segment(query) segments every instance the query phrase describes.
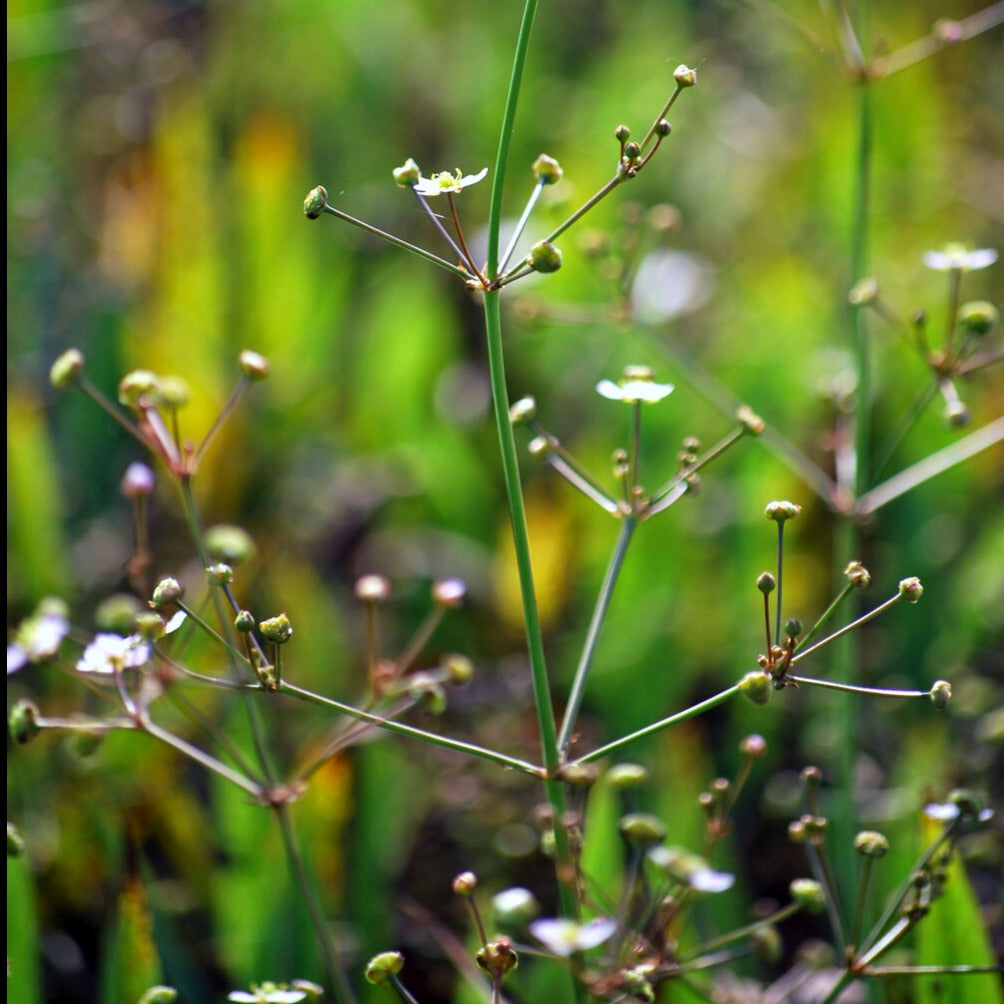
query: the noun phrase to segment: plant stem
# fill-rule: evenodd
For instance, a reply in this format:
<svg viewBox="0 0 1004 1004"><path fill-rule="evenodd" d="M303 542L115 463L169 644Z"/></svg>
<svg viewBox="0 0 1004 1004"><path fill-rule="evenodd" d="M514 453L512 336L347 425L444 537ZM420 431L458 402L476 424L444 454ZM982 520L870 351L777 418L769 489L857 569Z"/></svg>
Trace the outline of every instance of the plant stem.
<svg viewBox="0 0 1004 1004"><path fill-rule="evenodd" d="M609 562L594 609L583 648L568 696L565 712L557 742L561 755L566 755L584 695L587 680L602 627L622 564L637 523L633 517L627 516L623 520L617 541Z"/></svg>

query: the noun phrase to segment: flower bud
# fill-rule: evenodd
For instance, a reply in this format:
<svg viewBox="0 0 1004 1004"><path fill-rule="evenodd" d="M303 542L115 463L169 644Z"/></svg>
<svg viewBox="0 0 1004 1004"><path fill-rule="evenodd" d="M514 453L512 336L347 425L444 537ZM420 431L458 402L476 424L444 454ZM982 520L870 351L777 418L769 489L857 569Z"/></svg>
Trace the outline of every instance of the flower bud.
<svg viewBox="0 0 1004 1004"><path fill-rule="evenodd" d="M560 250L548 241L540 241L532 247L527 262L533 270L542 273L551 273L560 269L562 262L562 254Z"/></svg>
<svg viewBox="0 0 1004 1004"><path fill-rule="evenodd" d="M671 133L671 123L665 119L660 119L656 124L654 129L655 135L663 139Z"/></svg>
<svg viewBox="0 0 1004 1004"><path fill-rule="evenodd" d="M11 734L18 744L25 744L35 737L41 730L37 722L39 715L37 706L29 700L19 700L13 705L9 714L8 723Z"/></svg>
<svg viewBox="0 0 1004 1004"><path fill-rule="evenodd" d="M545 457L551 450L551 444L547 437L543 436L537 436L530 441L527 448L531 455L537 457Z"/></svg>
<svg viewBox="0 0 1004 1004"><path fill-rule="evenodd" d="M923 592L923 587L919 578L914 576L901 580L899 584L899 592L902 597L912 604L914 604L918 602Z"/></svg>
<svg viewBox="0 0 1004 1004"><path fill-rule="evenodd" d="M802 507L795 503L785 500L776 500L767 504L764 515L769 520L779 523L783 523L787 520L796 517L801 511Z"/></svg>
<svg viewBox="0 0 1004 1004"><path fill-rule="evenodd" d="M951 684L947 681L943 680L938 680L932 685L929 696L932 702L938 710L943 710L948 704L952 696Z"/></svg>
<svg viewBox="0 0 1004 1004"><path fill-rule="evenodd" d="M510 421L514 426L528 422L534 419L536 415L536 403L534 397L523 397L512 405L509 412Z"/></svg>
<svg viewBox="0 0 1004 1004"><path fill-rule="evenodd" d="M101 601L95 612L95 623L99 631L124 636L132 634L136 627L136 618L143 608L139 600L131 594L120 593L107 597Z"/></svg>
<svg viewBox="0 0 1004 1004"><path fill-rule="evenodd" d="M742 755L751 759L758 759L763 757L767 750L767 745L765 740L760 734L750 734L741 741L739 748Z"/></svg>
<svg viewBox="0 0 1004 1004"><path fill-rule="evenodd" d="M823 778L822 771L816 766L809 765L801 770L800 774L800 778L803 784L808 788L818 788L822 783Z"/></svg>
<svg viewBox="0 0 1004 1004"><path fill-rule="evenodd" d="M390 596L390 584L388 579L384 576L376 574L366 574L357 579L354 589L357 598L363 602L369 602L376 603L385 601Z"/></svg>
<svg viewBox="0 0 1004 1004"><path fill-rule="evenodd" d="M801 621L796 618L790 618L785 621L784 629L786 637L793 638L797 638L803 632L803 626Z"/></svg>
<svg viewBox="0 0 1004 1004"><path fill-rule="evenodd" d="M866 830L858 833L854 840L854 847L857 852L867 857L880 858L886 854L889 848L889 843L887 838L879 832Z"/></svg>
<svg viewBox="0 0 1004 1004"><path fill-rule="evenodd" d="M318 186L309 191L305 199L303 208L306 218L311 220L316 219L323 213L327 204L327 190L322 186Z"/></svg>
<svg viewBox="0 0 1004 1004"><path fill-rule="evenodd" d="M870 583L870 573L864 565L858 561L853 561L849 563L844 572L845 577L857 588L864 589L868 587Z"/></svg>
<svg viewBox="0 0 1004 1004"><path fill-rule="evenodd" d="M737 419L751 435L757 436L761 435L765 428L765 421L759 416L747 405L741 405L737 412Z"/></svg>
<svg viewBox="0 0 1004 1004"><path fill-rule="evenodd" d="M120 381L118 387L118 401L125 406L135 406L141 399L152 396L157 390L159 385L159 378L153 372L146 370L135 370L125 375Z"/></svg>
<svg viewBox="0 0 1004 1004"><path fill-rule="evenodd" d="M615 130L614 136L619 142L624 143L629 140L631 133L629 127L624 124L620 124Z"/></svg>
<svg viewBox="0 0 1004 1004"><path fill-rule="evenodd" d="M753 671L746 674L738 684L739 691L756 705L765 705L769 701L772 689L772 677L770 673L762 671Z"/></svg>
<svg viewBox="0 0 1004 1004"><path fill-rule="evenodd" d="M630 843L639 844L643 846L661 843L665 838L667 831L666 827L662 820L650 813L631 813L621 818L619 822L619 830L624 839Z"/></svg>
<svg viewBox="0 0 1004 1004"><path fill-rule="evenodd" d="M540 154L533 164L533 171L538 180L547 185L555 184L562 176L563 172L557 160L545 154Z"/></svg>
<svg viewBox="0 0 1004 1004"><path fill-rule="evenodd" d="M171 577L164 577L155 588L149 605L154 609L161 609L181 599L184 594L184 590L178 581Z"/></svg>
<svg viewBox="0 0 1004 1004"><path fill-rule="evenodd" d="M788 838L792 843L799 844L805 842L807 836L805 824L801 819L790 821L788 828Z"/></svg>
<svg viewBox="0 0 1004 1004"><path fill-rule="evenodd" d="M474 674L474 666L470 659L461 654L450 653L440 658L439 668L444 671L449 683L460 686L470 682Z"/></svg>
<svg viewBox="0 0 1004 1004"><path fill-rule="evenodd" d="M758 576L756 583L757 589L766 596L773 592L776 587L776 578L769 572L765 571Z"/></svg>
<svg viewBox="0 0 1004 1004"><path fill-rule="evenodd" d="M190 389L184 378L175 375L160 378L154 396L154 401L158 405L177 410L188 404L190 399Z"/></svg>
<svg viewBox="0 0 1004 1004"><path fill-rule="evenodd" d="M436 581L432 588L432 595L434 602L438 605L448 609L457 609L462 605L466 592L466 585L460 578L449 578Z"/></svg>
<svg viewBox="0 0 1004 1004"><path fill-rule="evenodd" d="M85 357L77 348L71 348L62 353L51 366L49 375L50 383L55 389L66 389L78 380L83 370L85 363Z"/></svg>
<svg viewBox="0 0 1004 1004"><path fill-rule="evenodd" d="M985 301L973 301L963 304L960 308L957 315L958 324L968 333L977 336L983 336L993 329L999 321L999 311L992 303Z"/></svg>
<svg viewBox="0 0 1004 1004"><path fill-rule="evenodd" d="M468 870L458 874L454 878L452 882L452 889L455 894L462 897L468 897L472 895L478 883L477 875L472 871Z"/></svg>
<svg viewBox="0 0 1004 1004"><path fill-rule="evenodd" d="M252 613L246 609L240 611L236 616L234 622L234 626L237 631L245 634L253 631L256 625L255 619Z"/></svg>
<svg viewBox="0 0 1004 1004"><path fill-rule="evenodd" d="M220 585L224 585L232 583L234 579L234 572L232 567L228 564L220 562L209 566L206 570L207 578L211 584Z"/></svg>
<svg viewBox="0 0 1004 1004"><path fill-rule="evenodd" d="M266 357L252 350L246 349L239 354L238 360L239 365L245 377L254 382L262 381L269 375L270 365Z"/></svg>
<svg viewBox="0 0 1004 1004"><path fill-rule="evenodd" d="M155 642L166 635L166 623L160 615L151 611L144 611L137 614L134 619L135 630L145 642Z"/></svg>
<svg viewBox="0 0 1004 1004"><path fill-rule="evenodd" d="M848 300L852 305L859 306L864 306L877 302L879 295L879 288L877 280L871 277L867 277L860 280L848 293Z"/></svg>
<svg viewBox="0 0 1004 1004"><path fill-rule="evenodd" d="M207 553L212 559L236 566L250 559L255 554L255 545L249 534L239 526L226 524L219 524L208 529L205 536L205 545Z"/></svg>
<svg viewBox="0 0 1004 1004"><path fill-rule="evenodd" d="M518 956L511 939L505 936L499 936L492 939L476 953L476 961L478 966L495 980L500 981L518 966Z"/></svg>
<svg viewBox="0 0 1004 1004"><path fill-rule="evenodd" d="M394 169L393 172L394 181L399 187L406 188L414 187L420 179L421 175L420 169L416 162L412 158L408 158L403 165Z"/></svg>
<svg viewBox="0 0 1004 1004"><path fill-rule="evenodd" d="M639 143L635 141L628 141L624 147L624 156L627 161L632 162L638 160L641 155L641 147Z"/></svg>
<svg viewBox="0 0 1004 1004"><path fill-rule="evenodd" d="M606 775L607 783L616 790L625 790L638 787L646 782L649 776L649 771L644 766L631 763L623 763L610 768Z"/></svg>
<svg viewBox="0 0 1004 1004"><path fill-rule="evenodd" d="M792 881L789 887L790 894L794 902L806 909L811 913L820 913L825 909L826 903L824 891L819 882L805 878L801 878Z"/></svg>
<svg viewBox="0 0 1004 1004"><path fill-rule="evenodd" d="M259 629L265 639L278 645L287 643L293 635L293 627L286 613L282 612L278 615L260 622Z"/></svg>
<svg viewBox="0 0 1004 1004"><path fill-rule="evenodd" d="M541 908L539 903L530 891L521 887L514 887L500 892L493 897L492 908L494 919L499 926L510 928L519 928L523 927L539 915Z"/></svg>
<svg viewBox="0 0 1004 1004"><path fill-rule="evenodd" d="M594 784L598 776L598 769L594 764L570 763L561 767L558 773L558 779L573 787L586 788Z"/></svg>
<svg viewBox="0 0 1004 1004"><path fill-rule="evenodd" d="M386 984L402 970L405 958L401 952L385 951L376 955L369 960L365 969L365 977L368 982L375 985Z"/></svg>
<svg viewBox="0 0 1004 1004"><path fill-rule="evenodd" d="M772 924L760 924L750 932L750 944L755 958L762 962L770 964L776 963L780 959L783 947L782 940L778 931Z"/></svg>
<svg viewBox="0 0 1004 1004"><path fill-rule="evenodd" d="M155 486L155 476L153 470L147 465L141 462L134 462L129 464L123 476L120 486L120 491L126 499L133 500L151 495Z"/></svg>
<svg viewBox="0 0 1004 1004"><path fill-rule="evenodd" d="M447 699L445 691L441 684L426 673L420 672L405 678L409 685L409 696L431 714L436 715L442 714L447 708Z"/></svg>
<svg viewBox="0 0 1004 1004"><path fill-rule="evenodd" d="M676 69L674 73L674 79L678 87L683 88L692 87L696 85L697 79L697 70L689 68L684 64L680 64Z"/></svg>

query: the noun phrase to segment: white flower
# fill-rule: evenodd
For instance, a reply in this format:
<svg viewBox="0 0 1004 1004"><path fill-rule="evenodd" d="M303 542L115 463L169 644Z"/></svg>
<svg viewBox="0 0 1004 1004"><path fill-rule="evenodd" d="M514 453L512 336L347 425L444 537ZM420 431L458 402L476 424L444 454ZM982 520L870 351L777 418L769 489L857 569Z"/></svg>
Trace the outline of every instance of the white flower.
<svg viewBox="0 0 1004 1004"><path fill-rule="evenodd" d="M529 928L534 937L555 954L561 956L567 956L596 947L611 937L617 929L617 922L610 918L597 918L584 924L578 924L571 920L542 918L531 922Z"/></svg>
<svg viewBox="0 0 1004 1004"><path fill-rule="evenodd" d="M602 380L596 386L597 393L610 400L617 400L629 403L643 402L648 403L656 403L669 395L675 389L674 385L657 383L650 379L641 378L625 379L616 383L610 380Z"/></svg>
<svg viewBox="0 0 1004 1004"><path fill-rule="evenodd" d="M152 651L151 646L135 634L124 638L118 635L107 633L99 633L87 647L76 666L77 671L104 674L113 674L127 668L140 667L150 660Z"/></svg>
<svg viewBox="0 0 1004 1004"><path fill-rule="evenodd" d="M464 188L474 184L484 179L488 171L487 167L475 175L462 175L459 168L452 174L448 172L440 172L433 175L429 178L420 177L412 187L417 194L428 197L448 193L458 193Z"/></svg>
<svg viewBox="0 0 1004 1004"><path fill-rule="evenodd" d="M69 623L66 606L63 601L53 597L43 599L34 613L19 625L14 641L7 648L7 674L15 673L29 663L37 663L53 657L69 631Z"/></svg>
<svg viewBox="0 0 1004 1004"><path fill-rule="evenodd" d="M967 271L983 269L993 264L999 258L996 250L991 248L969 249L958 243L947 244L941 251L928 251L924 253L923 260L925 265L932 270L941 271Z"/></svg>
<svg viewBox="0 0 1004 1004"><path fill-rule="evenodd" d="M232 991L228 996L229 1001L244 1004L295 1004L306 999L307 995L304 990L291 990L269 982L259 985L252 984L251 992L241 991Z"/></svg>
<svg viewBox="0 0 1004 1004"><path fill-rule="evenodd" d="M688 883L692 889L699 892L714 893L726 891L734 885L735 876L729 873L719 872L707 867L694 869L688 877Z"/></svg>

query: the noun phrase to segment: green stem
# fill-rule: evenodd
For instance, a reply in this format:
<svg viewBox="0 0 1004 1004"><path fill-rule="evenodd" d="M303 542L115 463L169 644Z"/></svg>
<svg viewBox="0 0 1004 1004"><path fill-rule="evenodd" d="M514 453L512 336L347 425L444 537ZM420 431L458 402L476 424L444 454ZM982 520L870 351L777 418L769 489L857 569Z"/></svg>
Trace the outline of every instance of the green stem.
<svg viewBox="0 0 1004 1004"><path fill-rule="evenodd" d="M492 750L462 741L453 739L412 726L406 725L317 694L283 680L277 692L308 702L333 709L347 716L385 730L469 755L539 777L545 772L541 768L523 760Z"/></svg>
<svg viewBox="0 0 1004 1004"><path fill-rule="evenodd" d="M819 649L847 635L879 615L902 599L902 594L898 592L877 607L836 631L816 644L802 651L790 661L792 666ZM837 683L844 682L838 679Z"/></svg>
<svg viewBox="0 0 1004 1004"><path fill-rule="evenodd" d="M706 700L668 717L664 718L630 734L613 741L571 762L575 764L582 764L600 759L640 739L669 727L697 716L729 699L740 691L739 685L735 684Z"/></svg>
<svg viewBox="0 0 1004 1004"><path fill-rule="evenodd" d="M599 593L570 690L558 739L558 746L562 755L566 755L584 695L587 680L602 627L621 567L637 523L633 517L625 517Z"/></svg>
<svg viewBox="0 0 1004 1004"><path fill-rule="evenodd" d="M311 922L321 949L327 979L338 1000L344 1004L355 1004L355 997L338 962L337 951L317 893L317 882L310 874L297 843L288 805L278 805L273 808L279 825L287 861L306 903Z"/></svg>

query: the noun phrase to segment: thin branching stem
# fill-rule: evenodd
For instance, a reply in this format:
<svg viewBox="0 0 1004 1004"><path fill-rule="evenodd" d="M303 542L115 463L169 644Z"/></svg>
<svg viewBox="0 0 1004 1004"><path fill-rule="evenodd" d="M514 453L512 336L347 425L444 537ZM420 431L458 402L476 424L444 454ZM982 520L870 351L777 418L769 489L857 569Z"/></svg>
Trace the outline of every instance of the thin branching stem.
<svg viewBox="0 0 1004 1004"><path fill-rule="evenodd" d="M504 273L512 256L534 208L546 183L545 178L538 178L532 190L522 214L513 232L508 245L499 262L499 271Z"/></svg>
<svg viewBox="0 0 1004 1004"><path fill-rule="evenodd" d="M212 440L239 403L251 382L247 375L242 373L241 377L224 406L220 410L211 426L196 449L191 461L191 469L195 470ZM177 438L177 428L175 428L175 438ZM175 427L176 425L176 411L175 413Z"/></svg>

